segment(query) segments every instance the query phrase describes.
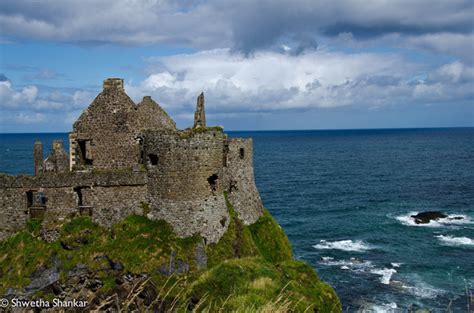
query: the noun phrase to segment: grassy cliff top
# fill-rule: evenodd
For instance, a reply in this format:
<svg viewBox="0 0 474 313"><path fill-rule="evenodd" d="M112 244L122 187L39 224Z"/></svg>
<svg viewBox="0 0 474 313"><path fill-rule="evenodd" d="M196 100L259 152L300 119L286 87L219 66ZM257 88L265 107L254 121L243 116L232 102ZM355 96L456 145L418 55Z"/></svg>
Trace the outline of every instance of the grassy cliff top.
<svg viewBox="0 0 474 313"><path fill-rule="evenodd" d="M42 221L32 220L24 231L0 243L0 295L22 295L31 299L78 298L89 301L89 309L155 310L184 312L188 311L205 312L223 311L228 312L341 312L341 305L333 289L321 281L313 269L303 262L294 260L288 239L281 228L267 211L256 223L246 227L239 219L231 204L227 202L231 220L228 230L217 244L205 245L200 235L182 239L175 235L171 226L162 220L152 221L143 216L133 215L108 229L93 223L89 217L79 217L61 226L59 239L49 244L39 238Z"/></svg>

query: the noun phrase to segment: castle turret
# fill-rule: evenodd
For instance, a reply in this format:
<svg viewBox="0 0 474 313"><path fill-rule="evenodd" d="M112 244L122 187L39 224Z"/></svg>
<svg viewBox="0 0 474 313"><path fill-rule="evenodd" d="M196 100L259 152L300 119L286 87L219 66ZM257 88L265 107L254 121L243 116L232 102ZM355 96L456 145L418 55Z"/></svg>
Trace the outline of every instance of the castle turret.
<svg viewBox="0 0 474 313"><path fill-rule="evenodd" d="M41 174L42 170L43 154L42 149L42 145L41 141L36 141L34 144L34 157L35 175L37 176Z"/></svg>
<svg viewBox="0 0 474 313"><path fill-rule="evenodd" d="M199 96L198 95L196 109L194 117L194 128L205 127L206 127L205 109L204 104L205 104L203 91Z"/></svg>

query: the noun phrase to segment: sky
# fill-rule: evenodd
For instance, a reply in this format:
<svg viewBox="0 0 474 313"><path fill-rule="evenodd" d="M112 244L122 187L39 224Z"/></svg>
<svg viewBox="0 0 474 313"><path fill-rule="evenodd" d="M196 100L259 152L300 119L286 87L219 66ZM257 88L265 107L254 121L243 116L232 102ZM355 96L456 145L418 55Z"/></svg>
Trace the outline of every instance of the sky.
<svg viewBox="0 0 474 313"><path fill-rule="evenodd" d="M126 91L137 104L146 95L151 95L175 120L180 128L191 126L197 97L203 91L205 95L208 124L221 125L227 130L326 129L433 127L474 127L474 2L470 0L342 0L338 1L328 0L231 0L170 1L164 0L48 0L44 1L2 0L0 4L0 132L68 132L73 123L101 90L103 80L108 77L124 78Z"/></svg>

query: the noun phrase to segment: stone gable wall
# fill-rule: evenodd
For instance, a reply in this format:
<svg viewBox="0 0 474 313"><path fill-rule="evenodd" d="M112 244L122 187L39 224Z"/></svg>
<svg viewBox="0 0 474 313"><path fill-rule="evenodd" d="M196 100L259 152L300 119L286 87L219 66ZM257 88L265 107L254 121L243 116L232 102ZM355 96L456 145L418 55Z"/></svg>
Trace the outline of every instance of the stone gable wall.
<svg viewBox="0 0 474 313"><path fill-rule="evenodd" d="M135 112L136 106L133 102L123 90L111 88L113 89L106 89L98 95L92 103L83 113L73 126L72 136L73 140L70 145L71 149L76 149L69 152L75 156L73 160L73 167L80 169L86 168L103 169L109 169L130 168L140 162L140 145L136 138L137 133L134 126L129 116ZM87 155L86 158L91 159L91 162L84 161L83 155ZM80 142L85 142L81 150ZM81 151L86 147L87 153Z"/></svg>
<svg viewBox="0 0 474 313"><path fill-rule="evenodd" d="M176 130L176 124L165 111L161 108L159 104L153 100L150 96L145 96L142 100L137 106L136 111L131 118L132 118L136 126L136 129L141 131L148 130L166 129L171 130Z"/></svg>

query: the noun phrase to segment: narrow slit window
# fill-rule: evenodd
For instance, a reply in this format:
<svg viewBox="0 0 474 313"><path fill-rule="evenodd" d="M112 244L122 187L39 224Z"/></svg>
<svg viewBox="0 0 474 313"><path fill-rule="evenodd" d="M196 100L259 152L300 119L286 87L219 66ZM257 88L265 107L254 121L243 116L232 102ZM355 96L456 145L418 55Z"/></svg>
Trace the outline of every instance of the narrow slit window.
<svg viewBox="0 0 474 313"><path fill-rule="evenodd" d="M26 192L27 202L27 206L28 208L32 206L33 206L33 191L28 191Z"/></svg>

